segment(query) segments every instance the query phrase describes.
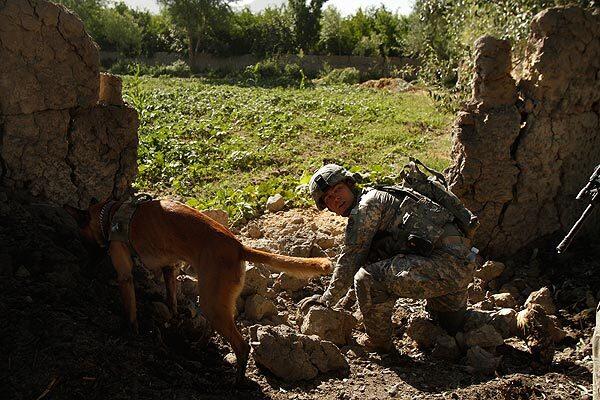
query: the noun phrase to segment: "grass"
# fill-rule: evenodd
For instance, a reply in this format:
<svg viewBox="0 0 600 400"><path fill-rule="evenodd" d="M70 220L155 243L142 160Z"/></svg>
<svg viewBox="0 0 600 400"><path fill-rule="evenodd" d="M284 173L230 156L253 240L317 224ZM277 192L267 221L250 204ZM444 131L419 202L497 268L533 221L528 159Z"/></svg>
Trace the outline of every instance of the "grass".
<svg viewBox="0 0 600 400"><path fill-rule="evenodd" d="M261 212L268 197L279 192L295 206L309 204L309 196L305 189L311 174L325 161L338 163L368 176L367 181L393 181L409 156L415 156L435 168L442 169L449 164L450 138L448 132L451 115L438 109L425 92L392 93L353 86L320 87L305 89L245 87L211 83L201 79L124 77L124 98L139 111L140 119L139 174L135 184L138 190L181 197L189 204L201 209L218 208L226 210L234 222L253 217Z"/></svg>

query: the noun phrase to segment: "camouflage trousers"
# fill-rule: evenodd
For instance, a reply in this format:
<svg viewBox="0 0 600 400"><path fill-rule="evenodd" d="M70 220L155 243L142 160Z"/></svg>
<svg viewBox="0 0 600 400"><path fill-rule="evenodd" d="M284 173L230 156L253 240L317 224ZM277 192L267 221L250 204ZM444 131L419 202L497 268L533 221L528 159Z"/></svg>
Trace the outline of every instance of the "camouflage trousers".
<svg viewBox="0 0 600 400"><path fill-rule="evenodd" d="M432 314L463 315L466 308L468 284L472 281L474 265L466 260L470 250L470 240L460 237L453 237L442 241L442 246L435 249L429 257L411 254L399 254L391 258L367 265L360 269L354 277L356 296L366 332L372 343L379 345L390 345L392 329L391 318L396 300L400 297L419 299L427 299L427 308Z"/></svg>
<svg viewBox="0 0 600 400"><path fill-rule="evenodd" d="M593 400L600 400L600 303L597 308L596 317L596 324L592 338L592 344L593 366Z"/></svg>

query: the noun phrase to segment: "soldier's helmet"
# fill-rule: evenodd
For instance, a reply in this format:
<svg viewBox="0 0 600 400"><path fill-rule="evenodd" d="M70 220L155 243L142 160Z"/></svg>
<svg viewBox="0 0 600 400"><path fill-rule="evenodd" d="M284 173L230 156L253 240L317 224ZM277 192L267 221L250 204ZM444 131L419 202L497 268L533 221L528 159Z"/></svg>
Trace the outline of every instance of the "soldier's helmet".
<svg viewBox="0 0 600 400"><path fill-rule="evenodd" d="M348 180L353 183L357 183L352 173L337 164L326 164L317 170L310 179L309 185L309 189L311 196L314 200L318 208L322 210L327 207L323 201L323 196L327 189L343 181Z"/></svg>

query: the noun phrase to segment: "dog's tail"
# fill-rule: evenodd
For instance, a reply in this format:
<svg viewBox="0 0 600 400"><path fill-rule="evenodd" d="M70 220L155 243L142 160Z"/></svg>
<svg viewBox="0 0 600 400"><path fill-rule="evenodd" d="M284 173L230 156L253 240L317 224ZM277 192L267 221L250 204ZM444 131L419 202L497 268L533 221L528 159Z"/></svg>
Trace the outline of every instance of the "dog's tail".
<svg viewBox="0 0 600 400"><path fill-rule="evenodd" d="M300 278L308 278L319 275L330 273L332 269L332 264L330 260L326 258L310 258L294 257L274 254L244 246L243 251L243 259L251 262L267 264L277 271L285 272Z"/></svg>

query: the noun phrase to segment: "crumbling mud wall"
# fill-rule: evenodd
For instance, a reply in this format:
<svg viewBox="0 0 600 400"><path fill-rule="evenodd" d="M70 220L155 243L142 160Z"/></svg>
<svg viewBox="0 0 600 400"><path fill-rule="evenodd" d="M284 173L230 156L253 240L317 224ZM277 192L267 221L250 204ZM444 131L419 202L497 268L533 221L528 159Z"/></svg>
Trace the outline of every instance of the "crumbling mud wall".
<svg viewBox="0 0 600 400"><path fill-rule="evenodd" d="M451 188L481 220L476 243L488 256L501 257L511 255L542 238L567 229L577 218L586 204L575 202L574 198L600 160L600 15L593 15L578 7L559 7L546 10L536 15L531 24L532 32L528 40L528 51L520 81L516 83L511 74L510 43L490 37L481 37L475 43L475 72L472 101L458 116L453 131L453 163L448 172ZM600 216L597 212L587 224L588 230L599 232Z"/></svg>
<svg viewBox="0 0 600 400"><path fill-rule="evenodd" d="M1 184L9 190L26 192L38 198L57 204L69 204L86 207L92 198L103 200L111 195L119 197L127 190L135 176L136 170L138 117L135 110L122 104L119 84L114 82L115 78L100 75L98 48L86 32L81 21L64 7L43 0L0 0L0 150Z"/></svg>

